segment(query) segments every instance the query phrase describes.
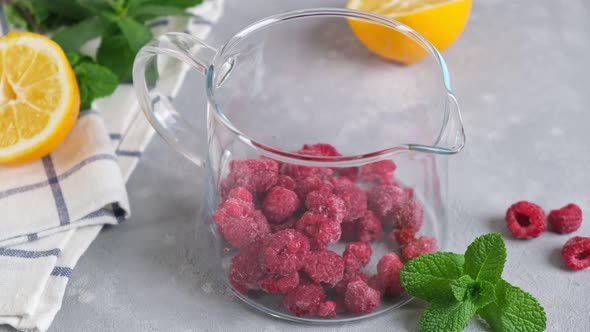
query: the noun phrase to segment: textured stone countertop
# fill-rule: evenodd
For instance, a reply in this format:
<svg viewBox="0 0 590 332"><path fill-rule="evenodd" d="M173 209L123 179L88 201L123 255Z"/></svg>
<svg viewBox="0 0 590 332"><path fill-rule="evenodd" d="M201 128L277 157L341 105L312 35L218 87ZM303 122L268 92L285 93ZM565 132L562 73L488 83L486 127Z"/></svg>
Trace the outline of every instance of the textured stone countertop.
<svg viewBox="0 0 590 332"><path fill-rule="evenodd" d="M549 209L576 202L590 218L590 66L590 3L586 0L553 1L549 0L475 0L469 27L458 42L444 54L451 72L468 137L466 149L450 161L450 199L449 250L460 252L478 235L494 231L504 233L507 242L508 256L504 278L534 294L547 309L549 331L588 331L590 327L590 270L575 272L567 271L560 257L560 249L569 237L548 232L534 241L518 241L508 234L502 220L506 207L518 200L532 200ZM344 331L416 331L423 305L415 301L398 311L355 323L323 328L290 323L261 314L235 299L214 273L208 253L208 231L195 222L204 189L202 172L171 149L157 136L144 155L128 186L133 216L124 225L105 229L80 261L69 284L63 306L50 331L293 331L320 329ZM291 9L315 6L342 6L346 1L324 0L243 1L228 0L225 12L210 39L216 46L253 20ZM197 104L193 92L204 88L199 76L190 75L177 101L182 104ZM589 218L575 235L590 236ZM478 322L473 321L468 331L486 330Z"/></svg>

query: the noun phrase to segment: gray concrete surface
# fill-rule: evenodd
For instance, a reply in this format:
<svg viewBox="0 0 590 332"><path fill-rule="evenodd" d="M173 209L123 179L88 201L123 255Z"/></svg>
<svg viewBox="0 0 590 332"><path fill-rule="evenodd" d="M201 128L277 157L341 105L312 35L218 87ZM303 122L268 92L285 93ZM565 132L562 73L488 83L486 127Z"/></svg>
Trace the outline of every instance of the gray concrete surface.
<svg viewBox="0 0 590 332"><path fill-rule="evenodd" d="M587 0L554 1L546 0L475 0L470 25L459 41L444 54L450 68L468 136L467 148L450 162L450 250L461 251L477 235L493 231L503 232L507 241L508 255L504 278L534 294L547 309L549 331L586 331L590 329L590 282L590 271L572 272L565 269L558 252L569 236L547 233L533 241L516 241L508 234L502 220L506 208L513 202L523 199L533 200L549 210L573 201L581 205L588 219L576 235L590 236L590 178L587 174L590 163L590 64L590 6ZM277 320L255 311L232 296L216 274L209 253L208 231L194 222L203 196L203 172L166 146L160 138L155 138L128 185L133 215L128 223L104 230L79 263L69 285L63 306L50 331L296 331L321 329ZM248 1L228 0L224 15L210 39L217 45L253 20L290 9L325 5L342 6L345 1L314 0L298 1ZM423 304L414 302L401 310L357 323L321 328L336 331L416 331ZM193 92L202 89L201 79L195 75L189 77L179 99L180 103L198 105ZM474 320L468 331L486 330Z"/></svg>

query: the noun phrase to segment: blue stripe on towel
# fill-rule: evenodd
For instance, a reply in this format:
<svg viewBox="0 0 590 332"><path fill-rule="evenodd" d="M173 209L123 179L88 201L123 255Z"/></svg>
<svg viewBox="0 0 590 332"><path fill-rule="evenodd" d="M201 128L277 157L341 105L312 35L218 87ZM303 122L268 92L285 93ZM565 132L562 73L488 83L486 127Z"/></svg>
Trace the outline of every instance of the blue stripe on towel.
<svg viewBox="0 0 590 332"><path fill-rule="evenodd" d="M4 248L0 248L0 256L16 257L23 258L37 258L53 256L57 257L61 254L61 250L57 248L45 251L35 251L23 250Z"/></svg>
<svg viewBox="0 0 590 332"><path fill-rule="evenodd" d="M50 155L49 155L42 158L42 162L45 170L52 193L58 214L60 225L66 225L70 223L70 218L68 210L58 178L56 174L52 159Z"/></svg>
<svg viewBox="0 0 590 332"><path fill-rule="evenodd" d="M36 233L31 233L27 235L27 238L29 242L36 241L38 238L38 234Z"/></svg>
<svg viewBox="0 0 590 332"><path fill-rule="evenodd" d="M73 270L72 268L66 267L56 266L51 273L52 276L57 276L69 278L72 276Z"/></svg>
<svg viewBox="0 0 590 332"><path fill-rule="evenodd" d="M116 152L117 156L136 157L141 157L142 153L141 151L137 151L123 150L117 149Z"/></svg>
<svg viewBox="0 0 590 332"><path fill-rule="evenodd" d="M120 140L122 137L122 135L118 133L110 133L109 135L110 139L115 140Z"/></svg>

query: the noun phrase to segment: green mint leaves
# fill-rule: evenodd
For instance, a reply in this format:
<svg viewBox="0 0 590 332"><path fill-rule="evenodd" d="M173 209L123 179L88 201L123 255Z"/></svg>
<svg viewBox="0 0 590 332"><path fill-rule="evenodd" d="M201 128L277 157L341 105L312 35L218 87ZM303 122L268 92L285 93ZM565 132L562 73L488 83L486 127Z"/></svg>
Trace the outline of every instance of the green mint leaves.
<svg viewBox="0 0 590 332"><path fill-rule="evenodd" d="M498 232L478 237L467 249L464 255L443 252L439 252L425 255L408 262L400 272L400 282L409 294L430 302L420 320L420 330L424 332L440 331L444 332L463 331L476 313L485 319L494 331L514 331L531 332L544 331L546 324L546 316L543 308L533 296L501 279L501 276L506 258L506 250L504 242Z"/></svg>
<svg viewBox="0 0 590 332"><path fill-rule="evenodd" d="M75 53L68 53L67 56L75 74L78 83L80 94L80 105L81 109L89 109L93 100L103 97L111 95L118 86L118 79L111 71L106 68L95 63L91 58Z"/></svg>

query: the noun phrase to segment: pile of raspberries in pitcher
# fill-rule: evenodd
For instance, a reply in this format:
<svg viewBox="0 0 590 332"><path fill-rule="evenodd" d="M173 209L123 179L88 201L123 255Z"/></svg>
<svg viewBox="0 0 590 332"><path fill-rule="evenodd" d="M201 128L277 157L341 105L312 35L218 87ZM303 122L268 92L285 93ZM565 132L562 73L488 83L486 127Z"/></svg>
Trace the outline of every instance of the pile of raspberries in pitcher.
<svg viewBox="0 0 590 332"><path fill-rule="evenodd" d="M375 162L361 167L332 169L280 163L265 157L257 159L233 160L230 164L230 174L219 183L222 201L213 216L218 231L229 244L240 251L230 260L229 279L234 289L244 294L261 290L269 294L282 294L285 310L297 316L334 318L341 313L367 314L377 310L383 297L396 297L403 292L398 275L404 263L392 248L402 247L401 255L406 261L438 249L434 238L416 235L423 223L423 208L415 198L411 188L402 188L394 180L395 164L390 160ZM335 148L326 144L305 145L296 153L315 156L340 156ZM371 243L384 238L391 244L392 251L380 257L372 257ZM341 256L329 248L338 241L348 242ZM371 259L378 260L377 271L363 271Z"/></svg>

